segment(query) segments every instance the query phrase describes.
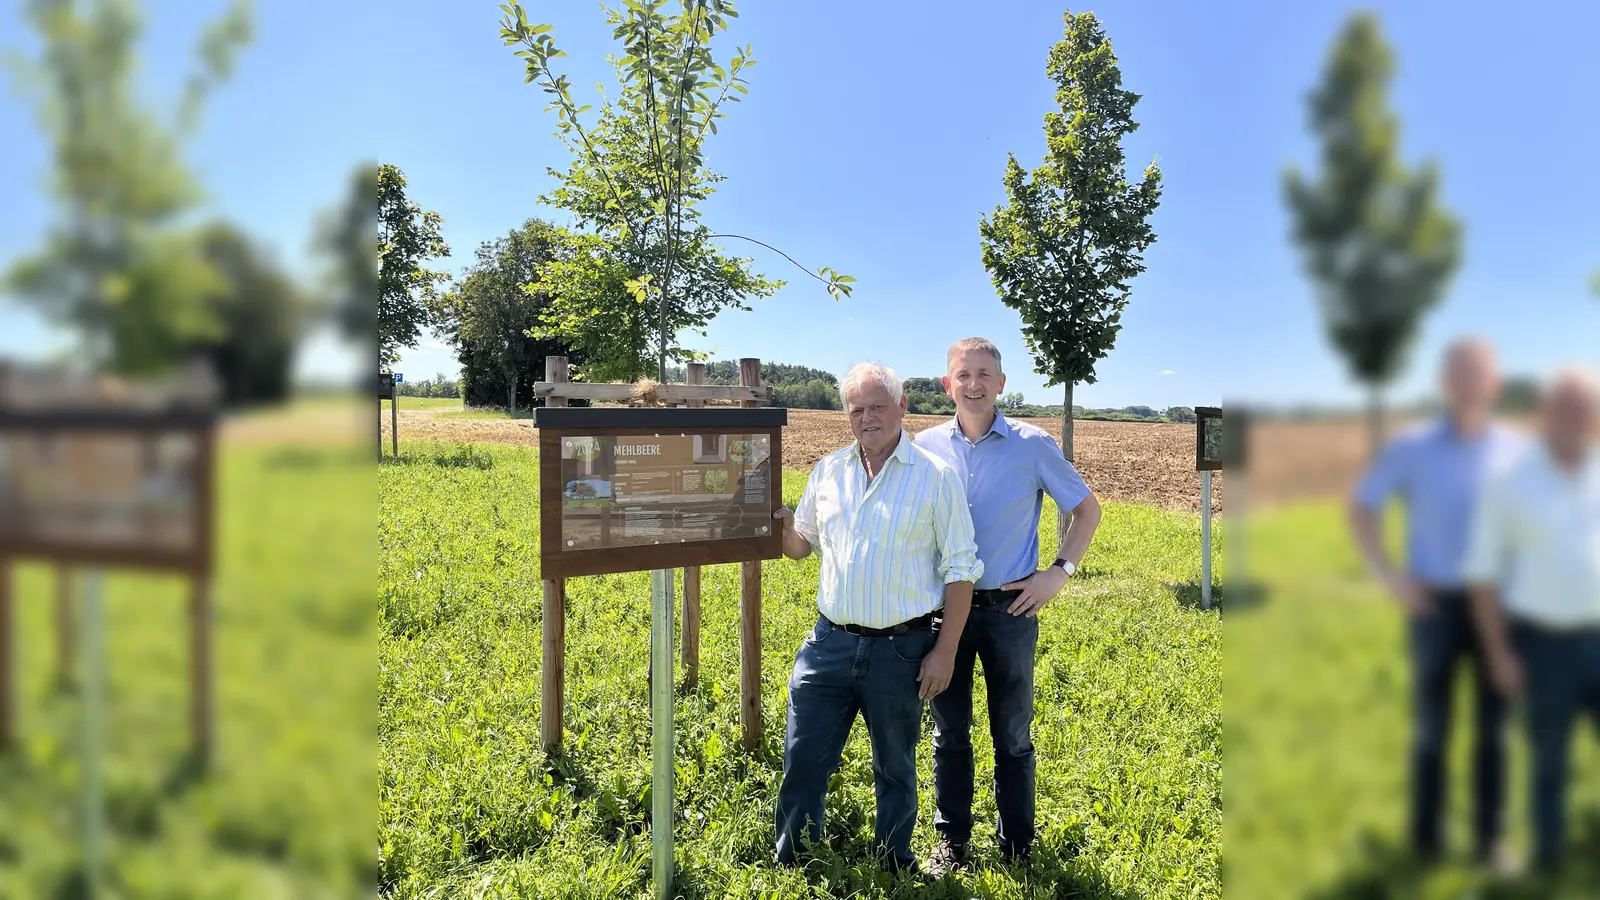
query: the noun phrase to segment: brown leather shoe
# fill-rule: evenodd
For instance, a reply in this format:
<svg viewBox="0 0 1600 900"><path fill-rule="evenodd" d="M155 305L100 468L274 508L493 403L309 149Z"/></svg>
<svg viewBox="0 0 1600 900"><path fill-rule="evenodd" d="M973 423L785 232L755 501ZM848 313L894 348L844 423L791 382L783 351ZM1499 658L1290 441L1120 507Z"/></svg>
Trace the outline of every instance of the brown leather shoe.
<svg viewBox="0 0 1600 900"><path fill-rule="evenodd" d="M957 868L965 867L968 863L968 847L964 844L957 844L942 839L928 858L923 870L930 879L942 878Z"/></svg>

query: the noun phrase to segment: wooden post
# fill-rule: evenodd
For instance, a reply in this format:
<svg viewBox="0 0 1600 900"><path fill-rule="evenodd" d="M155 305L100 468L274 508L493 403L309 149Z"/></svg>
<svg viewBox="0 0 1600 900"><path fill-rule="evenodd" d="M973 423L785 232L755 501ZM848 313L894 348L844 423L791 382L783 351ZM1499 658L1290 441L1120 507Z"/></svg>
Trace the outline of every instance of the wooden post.
<svg viewBox="0 0 1600 900"><path fill-rule="evenodd" d="M398 458L398 426L397 411L399 394L397 393L390 399L391 421L391 434L393 455Z"/></svg>
<svg viewBox="0 0 1600 900"><path fill-rule="evenodd" d="M761 561L742 562L740 618L740 714L744 750L755 751L760 745L762 736L761 681ZM740 360L741 386L760 386L760 359L744 358ZM759 401L741 401L743 407L760 407ZM781 465L781 461L773 460L774 465Z"/></svg>
<svg viewBox="0 0 1600 900"><path fill-rule="evenodd" d="M214 683L212 635L213 628L212 601L212 584L210 575L192 580L190 603L191 633L191 717L192 739L196 759L206 763L211 759L214 745Z"/></svg>
<svg viewBox="0 0 1600 900"><path fill-rule="evenodd" d="M564 662L565 590L564 579L545 579L543 584L542 629L542 670L541 737L546 751L553 750L561 745L563 736L564 686ZM545 381L555 383L563 383L569 380L568 358L559 356L546 357ZM568 405L567 398L552 396L546 399L546 406L563 407Z"/></svg>
<svg viewBox="0 0 1600 900"><path fill-rule="evenodd" d="M11 750L15 735L15 691L14 674L17 667L15 656L15 637L13 633L13 613L11 587L12 573L9 559L0 556L0 752Z"/></svg>
<svg viewBox="0 0 1600 900"><path fill-rule="evenodd" d="M684 685L691 690L697 686L701 619L701 566L690 566L683 569L682 631L681 662L684 672ZM686 385L703 385L706 366L702 363L691 363L686 366ZM685 403L690 408L703 408L704 401L690 400Z"/></svg>
<svg viewBox="0 0 1600 900"><path fill-rule="evenodd" d="M73 662L75 655L75 618L73 614L73 583L72 572L66 564L58 564L56 581L57 679L59 687L69 688L75 684Z"/></svg>

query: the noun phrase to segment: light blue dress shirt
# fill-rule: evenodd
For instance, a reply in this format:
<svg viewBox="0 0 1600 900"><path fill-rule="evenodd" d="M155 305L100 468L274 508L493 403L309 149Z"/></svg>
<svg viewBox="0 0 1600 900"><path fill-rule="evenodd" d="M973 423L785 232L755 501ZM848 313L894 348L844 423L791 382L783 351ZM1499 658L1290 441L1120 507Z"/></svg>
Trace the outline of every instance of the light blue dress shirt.
<svg viewBox="0 0 1600 900"><path fill-rule="evenodd" d="M1405 500L1407 521L1406 566L1413 578L1434 589L1459 589L1465 584L1462 571L1479 494L1491 468L1504 463L1510 454L1523 446L1526 439L1507 429L1492 425L1473 440L1463 440L1447 417L1402 432L1387 446L1367 471L1356 489L1355 500L1369 511L1379 512L1393 496Z"/></svg>
<svg viewBox="0 0 1600 900"><path fill-rule="evenodd" d="M1092 493L1072 464L1065 459L1056 441L1044 430L997 414L989 432L974 444L963 435L956 420L922 431L916 438L917 445L952 465L966 488L983 574L974 587L980 590L993 589L1035 573L1040 563L1038 531L1045 493L1064 511L1073 509Z"/></svg>

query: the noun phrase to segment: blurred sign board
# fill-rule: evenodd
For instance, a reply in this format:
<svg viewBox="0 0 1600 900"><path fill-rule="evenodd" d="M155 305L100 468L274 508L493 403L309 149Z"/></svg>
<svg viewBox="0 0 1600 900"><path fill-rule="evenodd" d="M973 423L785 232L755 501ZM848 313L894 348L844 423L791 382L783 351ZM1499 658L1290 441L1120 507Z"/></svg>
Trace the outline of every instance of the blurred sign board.
<svg viewBox="0 0 1600 900"><path fill-rule="evenodd" d="M1214 407L1196 407L1196 471L1214 471L1222 469L1224 464L1224 438L1222 409Z"/></svg>
<svg viewBox="0 0 1600 900"><path fill-rule="evenodd" d="M211 568L212 477L216 423L215 385L202 375L200 384L136 385L110 381L73 380L58 373L0 368L0 558L33 557L67 563L132 566L183 571L204 578Z"/></svg>
<svg viewBox="0 0 1600 900"><path fill-rule="evenodd" d="M781 532L774 528L772 512L782 504L781 432L788 419L786 409L565 408L546 407L535 410L540 439L541 565L544 579L774 559L781 555Z"/></svg>
<svg viewBox="0 0 1600 900"><path fill-rule="evenodd" d="M394 400L395 395L395 386L398 381L397 377L390 373L380 373L378 383L378 399Z"/></svg>

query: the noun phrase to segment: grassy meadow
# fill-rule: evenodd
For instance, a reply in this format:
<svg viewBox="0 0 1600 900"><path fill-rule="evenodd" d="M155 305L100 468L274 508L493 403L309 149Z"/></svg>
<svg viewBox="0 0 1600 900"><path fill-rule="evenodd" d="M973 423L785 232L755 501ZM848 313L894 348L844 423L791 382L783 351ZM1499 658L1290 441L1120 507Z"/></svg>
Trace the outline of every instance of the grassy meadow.
<svg viewBox="0 0 1600 900"><path fill-rule="evenodd" d="M215 631L217 753L210 771L202 773L189 760L187 587L179 577L106 570L103 577L107 686L102 774L108 827L106 898L342 898L373 894L375 866L373 661L375 652L372 451L364 444L282 444L225 448L220 456ZM57 685L54 628L55 569L40 563L18 563L14 572L18 619L19 743L14 753L0 755L0 896L9 900L82 898L82 748L80 695Z"/></svg>
<svg viewBox="0 0 1600 900"><path fill-rule="evenodd" d="M1462 672L1451 748L1447 842L1454 858L1438 870L1422 871L1407 863L1408 755L1410 736L1410 677L1403 615L1367 574L1345 530L1339 503L1318 500L1285 508L1250 523L1250 565L1265 587L1263 602L1225 606L1224 708L1225 886L1226 897L1394 900L1590 900L1600 895L1600 746L1593 729L1581 728L1573 763L1571 869L1555 879L1496 877L1466 864L1470 842L1471 690ZM1527 751L1519 716L1513 722L1508 828L1515 851L1529 853ZM1398 540L1402 523L1397 515L1388 530Z"/></svg>
<svg viewBox="0 0 1600 900"><path fill-rule="evenodd" d="M1080 575L1043 616L1038 671L1039 847L1029 868L1004 867L993 845L994 804L984 768L993 764L987 732L974 732L979 758L977 868L927 889L887 876L867 860L873 806L869 754L863 726L856 726L830 795L826 833L832 852L803 873L773 866L773 800L780 775L784 694L795 650L815 620L816 560L767 562L764 573L763 660L764 745L752 756L739 750L737 715L737 566L705 569L700 684L677 698L677 888L682 897L1218 898L1221 700L1219 616L1198 610L1198 519L1145 507L1112 504ZM380 466L380 840L383 889L396 898L635 898L649 891L648 573L577 579L568 583L566 745L552 758L539 747L540 613L536 455L532 448L402 441L400 458ZM922 803L914 849L923 854L933 845L929 744L920 749ZM806 474L789 470L783 485L789 503L797 502Z"/></svg>

